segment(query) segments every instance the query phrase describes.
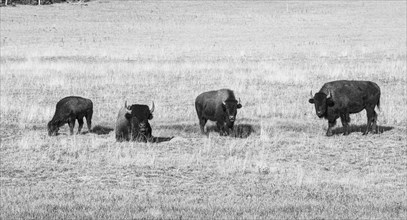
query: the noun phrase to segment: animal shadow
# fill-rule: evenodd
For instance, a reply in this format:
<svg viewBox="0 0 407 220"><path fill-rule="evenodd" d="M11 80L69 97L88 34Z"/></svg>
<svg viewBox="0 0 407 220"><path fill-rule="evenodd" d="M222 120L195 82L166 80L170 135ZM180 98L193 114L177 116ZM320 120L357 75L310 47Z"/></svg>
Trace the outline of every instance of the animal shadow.
<svg viewBox="0 0 407 220"><path fill-rule="evenodd" d="M68 133L62 132L58 132L54 135L57 136L69 136L69 131Z"/></svg>
<svg viewBox="0 0 407 220"><path fill-rule="evenodd" d="M104 135L108 134L115 129L113 129L113 128L105 126L99 125L94 126L91 130L90 133L94 133L98 135ZM88 131L81 133L84 134L89 133L89 131Z"/></svg>
<svg viewBox="0 0 407 220"><path fill-rule="evenodd" d="M253 134L255 131L254 126L250 124L238 124L234 126L234 131L229 134L230 137L241 138L246 138ZM176 130L180 132L191 133L201 133L199 126L200 125L194 124L180 124L176 125L161 125L156 128L161 129L163 129ZM216 125L206 125L206 131L207 135L212 132L219 132L219 130Z"/></svg>
<svg viewBox="0 0 407 220"><path fill-rule="evenodd" d="M255 130L253 126L249 124L238 124L234 129L230 136L237 138L248 138Z"/></svg>
<svg viewBox="0 0 407 220"><path fill-rule="evenodd" d="M364 125L350 125L349 128L350 133L358 132L363 133L366 129L366 124L362 124ZM387 126L377 126L377 131L379 134L382 133L392 130L395 127ZM344 130L343 125L342 127L338 127L333 129L332 131L334 135L343 134L344 132ZM371 130L368 132L370 133L373 131Z"/></svg>
<svg viewBox="0 0 407 220"><path fill-rule="evenodd" d="M159 143L169 141L173 139L175 137L153 137L151 141L151 143Z"/></svg>
<svg viewBox="0 0 407 220"><path fill-rule="evenodd" d="M253 125L249 124L239 124L234 126L234 130L230 132L229 136L231 137L238 138L247 138L255 132ZM206 127L207 129L207 133L214 132L219 132L219 130L216 125L211 125Z"/></svg>
<svg viewBox="0 0 407 220"><path fill-rule="evenodd" d="M199 131L199 125L183 124L175 124L171 125L161 125L157 126L157 129L163 129L176 131L180 132L191 133L195 133Z"/></svg>

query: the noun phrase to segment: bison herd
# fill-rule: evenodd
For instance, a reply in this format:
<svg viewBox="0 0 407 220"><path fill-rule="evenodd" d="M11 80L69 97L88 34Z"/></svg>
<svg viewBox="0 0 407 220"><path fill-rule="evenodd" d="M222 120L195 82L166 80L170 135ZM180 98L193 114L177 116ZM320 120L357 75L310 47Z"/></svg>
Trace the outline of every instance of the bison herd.
<svg viewBox="0 0 407 220"><path fill-rule="evenodd" d="M325 83L317 93L309 99L309 103L314 104L317 116L328 120L328 129L326 135L333 136L332 128L335 124L337 119L340 118L344 129L344 135L349 135L349 130L350 114L357 113L365 109L367 114L367 122L366 129L363 134L367 134L371 128L373 133L377 133L377 114L374 110L376 106L380 108L380 88L376 83L368 81L357 81L339 80ZM199 122L201 132L206 134L205 125L208 120L215 121L218 129L221 136L230 134L233 129L236 118L237 109L243 108L240 99L237 100L232 90L226 89L205 92L197 96L195 100L195 107ZM153 119L154 105L154 101L150 106L137 104L129 105L126 103L119 111L116 123L116 141L125 141L153 142L152 129L148 121ZM83 118L86 118L87 126L90 133L91 129L91 122L93 111L93 104L90 99L74 96L70 96L62 99L57 103L55 113L52 119L48 124L48 132L49 136L56 135L60 127L68 123L72 136L76 119L78 121L78 135L83 127Z"/></svg>

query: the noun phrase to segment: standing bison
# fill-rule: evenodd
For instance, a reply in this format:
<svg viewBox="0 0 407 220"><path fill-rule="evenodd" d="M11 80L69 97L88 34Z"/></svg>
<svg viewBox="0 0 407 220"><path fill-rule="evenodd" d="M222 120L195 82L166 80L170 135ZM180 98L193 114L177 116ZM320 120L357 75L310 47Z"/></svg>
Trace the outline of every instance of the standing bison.
<svg viewBox="0 0 407 220"><path fill-rule="evenodd" d="M207 120L216 121L217 128L218 128L221 136L229 134L229 129L233 130L234 123L236 118L237 110L243 106L236 99L233 91L228 89L220 89L222 90L211 91L205 92L196 97L195 106L197 114L199 121L201 132L205 134L204 127L207 121Z"/></svg>
<svg viewBox="0 0 407 220"><path fill-rule="evenodd" d="M310 100L308 101L315 106L316 113L319 118L324 118L328 120L328 129L326 135L328 136L332 136L332 127L336 124L336 119L340 117L344 130L344 135L348 135L350 132L349 130L350 114L357 113L365 109L367 113L367 126L364 135L368 134L370 127L372 127L372 131L376 133L377 114L374 109L376 105L380 109L380 88L376 83L368 81L351 81L342 80L325 83L319 91L312 98L312 91Z"/></svg>
<svg viewBox="0 0 407 220"><path fill-rule="evenodd" d="M124 107L120 108L116 124L116 140L119 141L130 141L130 140L142 142L152 141L152 130L148 120L151 120L153 117L152 113L154 112L154 102L152 102L152 106L150 110L147 105L141 105L135 104L127 107L127 101Z"/></svg>
<svg viewBox="0 0 407 220"><path fill-rule="evenodd" d="M55 113L52 119L48 124L48 133L50 136L57 135L59 128L60 127L67 123L69 124L70 132L71 136L73 134L73 130L75 125L75 120L78 120L79 125L77 134L80 134L82 128L84 123L82 118L86 117L87 126L90 133L91 130L91 121L93 113L93 104L91 100L85 98L74 96L70 96L62 99L57 103Z"/></svg>

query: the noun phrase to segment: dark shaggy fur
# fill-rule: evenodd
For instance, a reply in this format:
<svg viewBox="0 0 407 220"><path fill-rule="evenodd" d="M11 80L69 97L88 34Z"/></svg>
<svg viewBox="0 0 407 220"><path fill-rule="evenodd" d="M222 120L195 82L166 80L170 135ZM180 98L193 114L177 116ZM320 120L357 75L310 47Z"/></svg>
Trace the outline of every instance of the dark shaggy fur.
<svg viewBox="0 0 407 220"><path fill-rule="evenodd" d="M131 140L141 142L148 142L152 141L152 130L148 120L151 120L153 117L154 106L151 111L147 105L142 105L134 104L136 105L126 106L120 109L117 120L116 125L116 141L127 141Z"/></svg>
<svg viewBox="0 0 407 220"><path fill-rule="evenodd" d="M207 120L216 121L217 126L220 132L220 135L229 135L229 129L233 130L234 123L236 118L237 110L243 106L236 99L233 91L228 89L220 89L222 90L211 91L205 92L197 96L195 102L195 106L197 114L199 121L201 132L205 134L204 127L207 121Z"/></svg>
<svg viewBox="0 0 407 220"><path fill-rule="evenodd" d="M69 124L70 129L70 133L72 136L75 123L75 120L78 120L79 125L78 130L78 134L80 133L84 123L83 118L86 117L87 126L90 133L91 129L91 121L93 113L93 104L91 100L85 98L74 96L70 96L62 99L57 103L55 113L52 119L48 124L48 132L50 136L56 135L60 127L67 123Z"/></svg>
<svg viewBox="0 0 407 220"><path fill-rule="evenodd" d="M368 133L371 126L373 132L377 132L376 121L377 123L377 114L374 110L376 106L380 109L380 97L381 93L379 87L376 83L368 81L354 81L341 80L325 83L318 93L317 93L308 101L315 105L316 114L320 118L324 118L328 120L328 129L326 135L331 137L332 133L332 128L336 123L336 119L340 118L345 131L344 130L344 135L349 135L349 130L350 114L357 113L365 109L367 114L367 126L364 134Z"/></svg>

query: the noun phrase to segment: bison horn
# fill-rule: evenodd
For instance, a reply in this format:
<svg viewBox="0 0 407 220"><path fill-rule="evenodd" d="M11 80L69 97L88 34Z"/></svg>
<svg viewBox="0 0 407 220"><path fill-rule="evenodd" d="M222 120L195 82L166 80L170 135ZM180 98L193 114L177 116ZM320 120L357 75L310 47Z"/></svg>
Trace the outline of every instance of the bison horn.
<svg viewBox="0 0 407 220"><path fill-rule="evenodd" d="M127 110L131 110L131 106L129 106L127 105L127 101L125 101L125 107Z"/></svg>
<svg viewBox="0 0 407 220"><path fill-rule="evenodd" d="M312 91L311 89L310 94L311 98L313 98Z"/></svg>
<svg viewBox="0 0 407 220"><path fill-rule="evenodd" d="M331 93L330 90L327 96L327 98L331 98Z"/></svg>
<svg viewBox="0 0 407 220"><path fill-rule="evenodd" d="M154 111L155 106L154 105L154 101L152 101L152 106L150 110L150 113L153 113Z"/></svg>
<svg viewBox="0 0 407 220"><path fill-rule="evenodd" d="M241 101L239 97L239 102L237 103L241 103Z"/></svg>
<svg viewBox="0 0 407 220"><path fill-rule="evenodd" d="M127 105L127 101L125 101L125 106L126 112L127 114L131 114L131 106L129 106Z"/></svg>

